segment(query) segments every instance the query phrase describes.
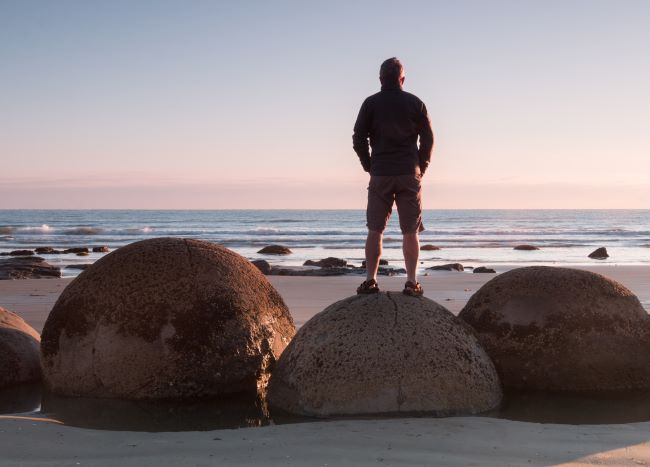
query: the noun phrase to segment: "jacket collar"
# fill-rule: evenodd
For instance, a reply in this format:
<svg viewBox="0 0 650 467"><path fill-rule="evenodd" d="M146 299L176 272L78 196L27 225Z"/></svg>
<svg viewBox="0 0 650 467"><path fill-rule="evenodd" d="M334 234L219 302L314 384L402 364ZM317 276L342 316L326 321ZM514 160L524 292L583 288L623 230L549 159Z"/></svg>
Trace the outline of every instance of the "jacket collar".
<svg viewBox="0 0 650 467"><path fill-rule="evenodd" d="M382 91L389 90L402 90L402 86L398 83L393 83L395 84L383 84L381 85L381 89Z"/></svg>

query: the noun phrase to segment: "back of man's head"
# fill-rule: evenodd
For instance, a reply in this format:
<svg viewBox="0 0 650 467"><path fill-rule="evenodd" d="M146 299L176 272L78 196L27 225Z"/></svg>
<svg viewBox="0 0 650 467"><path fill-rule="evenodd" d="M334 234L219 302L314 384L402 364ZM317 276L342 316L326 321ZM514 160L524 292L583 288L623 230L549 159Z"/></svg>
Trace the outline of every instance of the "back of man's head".
<svg viewBox="0 0 650 467"><path fill-rule="evenodd" d="M393 57L388 59L383 62L380 68L380 82L385 85L400 85L402 81L404 74L403 67L401 63L397 57Z"/></svg>

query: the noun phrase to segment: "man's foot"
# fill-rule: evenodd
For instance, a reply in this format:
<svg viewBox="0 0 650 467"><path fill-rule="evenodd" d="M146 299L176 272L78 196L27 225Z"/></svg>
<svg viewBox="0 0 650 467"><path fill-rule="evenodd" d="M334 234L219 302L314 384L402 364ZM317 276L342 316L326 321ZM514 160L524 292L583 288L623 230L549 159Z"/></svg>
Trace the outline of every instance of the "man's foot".
<svg viewBox="0 0 650 467"><path fill-rule="evenodd" d="M374 279L370 279L365 281L357 288L357 294L369 294L378 293L379 289L377 281Z"/></svg>
<svg viewBox="0 0 650 467"><path fill-rule="evenodd" d="M420 283L416 281L415 283L411 281L407 281L403 290L403 294L411 296L422 296L423 294L423 289Z"/></svg>

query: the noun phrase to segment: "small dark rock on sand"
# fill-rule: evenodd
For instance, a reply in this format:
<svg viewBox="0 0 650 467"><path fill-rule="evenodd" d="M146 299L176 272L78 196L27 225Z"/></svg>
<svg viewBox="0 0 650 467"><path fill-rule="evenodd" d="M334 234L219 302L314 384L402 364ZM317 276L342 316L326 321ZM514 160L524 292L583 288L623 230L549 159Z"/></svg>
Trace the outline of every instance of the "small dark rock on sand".
<svg viewBox="0 0 650 467"><path fill-rule="evenodd" d="M89 254L89 252L80 252L75 254L78 256L88 256Z"/></svg>
<svg viewBox="0 0 650 467"><path fill-rule="evenodd" d="M425 244L425 245L420 246L420 250L423 251L431 251L440 250L440 247L433 245L429 244Z"/></svg>
<svg viewBox="0 0 650 467"><path fill-rule="evenodd" d="M608 253L605 247L600 247L588 255L589 258L596 259L605 259L609 257Z"/></svg>
<svg viewBox="0 0 650 467"><path fill-rule="evenodd" d="M292 252L289 248L281 245L270 245L265 247L258 251L259 254L263 254L284 255L291 254Z"/></svg>
<svg viewBox="0 0 650 467"><path fill-rule="evenodd" d="M316 266L325 268L340 267L344 267L347 265L347 261L343 259L332 257L328 257L317 261L312 260L308 260L302 265L307 266Z"/></svg>
<svg viewBox="0 0 650 467"><path fill-rule="evenodd" d="M97 246L92 248L92 252L101 253L107 253L111 250L106 246Z"/></svg>
<svg viewBox="0 0 650 467"><path fill-rule="evenodd" d="M494 269L481 266L479 267L474 268L473 273L496 273L496 271Z"/></svg>
<svg viewBox="0 0 650 467"><path fill-rule="evenodd" d="M56 278L61 277L61 269L48 263L42 258L37 256L30 256L28 257L15 257L0 261L0 280L40 278Z"/></svg>
<svg viewBox="0 0 650 467"><path fill-rule="evenodd" d="M540 248L536 246L532 245L518 245L513 248L515 250L530 251L537 250L541 249Z"/></svg>
<svg viewBox="0 0 650 467"><path fill-rule="evenodd" d="M272 270L272 266L265 260L254 260L250 262L256 267L265 275L267 275L271 274Z"/></svg>
<svg viewBox="0 0 650 467"><path fill-rule="evenodd" d="M389 264L388 260L382 259L380 259L379 264L380 266L384 266ZM361 268L365 268L366 266L366 260L362 261Z"/></svg>
<svg viewBox="0 0 650 467"><path fill-rule="evenodd" d="M433 266L426 269L430 270L434 270L453 271L464 271L464 268L462 264L458 263L450 263L448 264Z"/></svg>

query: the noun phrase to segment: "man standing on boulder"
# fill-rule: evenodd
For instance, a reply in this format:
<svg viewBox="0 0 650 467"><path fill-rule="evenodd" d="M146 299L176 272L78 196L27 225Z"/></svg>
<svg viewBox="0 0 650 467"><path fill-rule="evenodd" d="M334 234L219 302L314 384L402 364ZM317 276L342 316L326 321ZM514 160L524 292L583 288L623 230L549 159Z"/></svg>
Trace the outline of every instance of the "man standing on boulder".
<svg viewBox="0 0 650 467"><path fill-rule="evenodd" d="M407 280L403 292L408 295L421 296L423 290L416 277L419 254L419 232L423 230L421 196L421 178L429 165L433 146L433 133L426 107L420 99L402 89L405 78L402 63L394 57L383 62L380 68L381 91L367 98L362 105L354 127L353 146L365 171L370 173L368 191L367 220L368 234L365 247L367 278L357 289L358 294L378 293L379 289L377 281L377 272L382 249L383 232L391 215L393 203L397 206L401 231L403 235L403 251L407 273Z"/></svg>

